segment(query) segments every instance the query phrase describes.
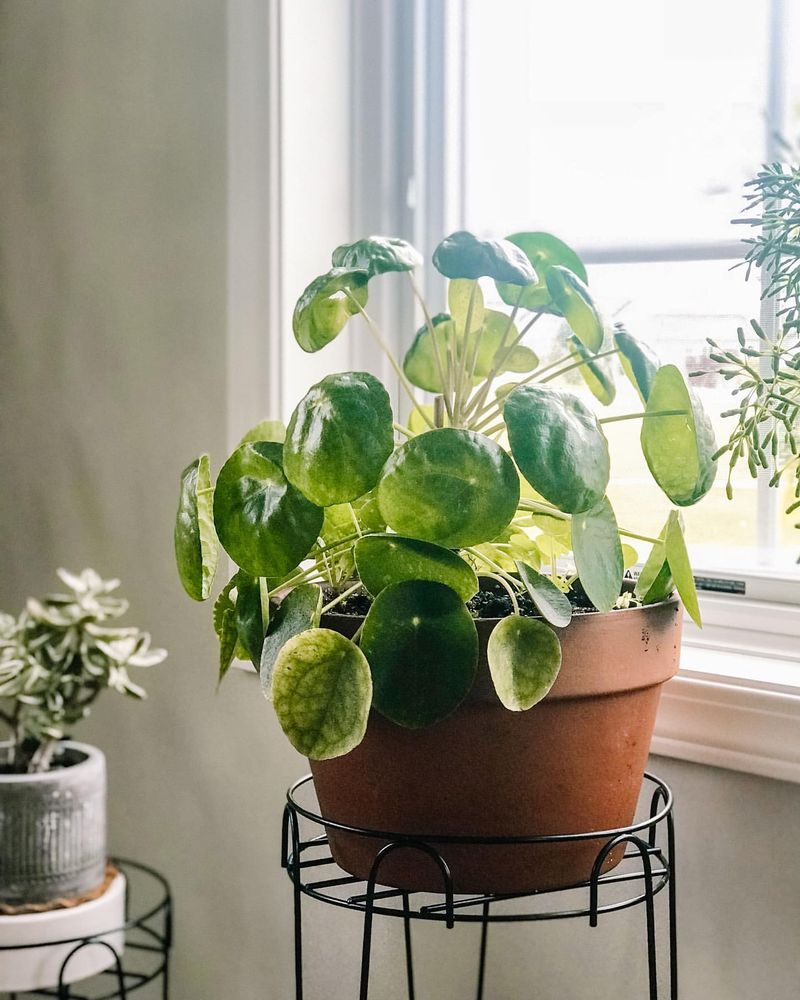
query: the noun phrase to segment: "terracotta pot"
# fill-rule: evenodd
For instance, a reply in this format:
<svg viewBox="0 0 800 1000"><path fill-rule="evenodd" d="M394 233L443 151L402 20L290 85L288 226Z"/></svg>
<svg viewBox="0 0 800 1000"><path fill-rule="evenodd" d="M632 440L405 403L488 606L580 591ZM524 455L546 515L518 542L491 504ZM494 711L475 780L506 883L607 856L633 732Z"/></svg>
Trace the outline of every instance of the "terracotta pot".
<svg viewBox="0 0 800 1000"><path fill-rule="evenodd" d="M509 893L567 886L587 880L603 840L538 845L439 845L431 835L512 836L567 834L613 829L633 822L663 683L677 672L682 620L677 599L646 607L579 615L560 633L563 655L560 673L548 697L526 713L506 711L494 694L486 659L486 642L498 620L477 621L481 650L478 674L471 693L451 716L423 730L405 730L372 711L364 742L345 757L310 762L322 815L351 826L416 835L436 847L451 869L456 891ZM379 883L411 890L442 891L442 878L434 862L417 850L395 850L380 866ZM344 870L365 879L384 841L328 829L333 857ZM361 619L332 614L324 616L322 625L352 636ZM607 860L606 871L620 861L621 850Z"/></svg>

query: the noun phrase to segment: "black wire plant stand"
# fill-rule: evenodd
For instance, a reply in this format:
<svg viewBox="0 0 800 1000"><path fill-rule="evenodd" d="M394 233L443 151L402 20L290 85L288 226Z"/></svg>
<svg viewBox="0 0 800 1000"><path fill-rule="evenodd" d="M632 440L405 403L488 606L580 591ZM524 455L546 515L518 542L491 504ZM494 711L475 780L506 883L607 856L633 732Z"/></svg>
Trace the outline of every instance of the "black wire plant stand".
<svg viewBox="0 0 800 1000"><path fill-rule="evenodd" d="M108 928L91 936L70 938L17 946L0 946L0 963L4 952L33 948L72 945L61 964L57 981L52 987L2 994L12 1000L31 1000L35 998L55 998L61 1000L125 1000L152 983L161 1000L169 1000L169 962L172 939L172 899L170 887L163 875L147 865L127 859L112 858L112 863L126 876L125 922L122 926ZM69 984L67 980L70 964L78 953L85 949L103 947L111 953L111 965L89 979ZM125 938L124 951L121 955L106 938L122 932Z"/></svg>
<svg viewBox="0 0 800 1000"><path fill-rule="evenodd" d="M647 807L646 817L626 827L564 835L510 837L413 835L355 827L324 818L312 805L313 776L306 775L289 788L283 817L281 862L292 883L294 900L295 1000L304 1000L302 896L363 914L359 1000L369 1000L373 919L376 915L399 918L403 921L408 1000L416 998L412 937L412 921L440 922L450 929L461 923L480 925L476 1000L484 1000L489 924L588 918L590 927L597 927L601 916L643 905L645 912L649 1000L678 999L678 964L676 918L675 841L672 792L668 785L654 774L645 773L642 795ZM456 894L450 870L437 845L506 845L565 844L592 840L602 841L588 881L558 889L509 894ZM441 894L434 895L381 886L381 868L388 857L398 851L419 851L435 861L441 880ZM330 851L328 833L332 829L382 842L366 881L349 874L337 866ZM666 888L669 958L669 993L659 994L659 980L655 896ZM611 853L624 847L624 856L618 867L603 873ZM555 895L570 902L549 909Z"/></svg>

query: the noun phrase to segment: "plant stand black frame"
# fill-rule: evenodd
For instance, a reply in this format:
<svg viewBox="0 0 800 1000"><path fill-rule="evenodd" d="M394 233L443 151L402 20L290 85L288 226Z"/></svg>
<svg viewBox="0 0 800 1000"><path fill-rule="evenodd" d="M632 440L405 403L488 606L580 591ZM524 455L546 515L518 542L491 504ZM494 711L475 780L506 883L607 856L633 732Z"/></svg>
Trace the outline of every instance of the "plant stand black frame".
<svg viewBox="0 0 800 1000"><path fill-rule="evenodd" d="M113 927L91 936L57 940L25 946L0 947L0 962L4 951L13 951L28 947L41 948L50 945L72 945L59 970L58 981L53 987L5 994L11 1000L26 1000L34 998L53 998L63 1000L124 1000L151 983L159 983L162 1000L169 1000L169 962L172 939L172 898L169 884L163 875L151 867L132 860L113 858L113 863L126 877L125 923L119 927ZM70 962L83 948L102 946L112 953L112 962L109 968L88 979L70 984L63 981ZM125 933L125 950L121 956L109 942L101 939L121 931ZM147 902L139 903L140 894L147 896Z"/></svg>
<svg viewBox="0 0 800 1000"><path fill-rule="evenodd" d="M657 941L655 896L666 887L669 949L669 1000L678 999L678 972L673 795L668 785L655 775L646 772L642 795L649 803L646 818L622 828L565 835L514 837L480 837L401 834L353 827L326 819L302 800L311 799L312 777L308 774L289 788L283 819L281 862L294 887L295 1000L304 999L302 912L303 895L334 906L363 913L363 929L359 1000L368 1000L373 919L376 914L403 919L408 999L416 1000L411 926L414 920L442 922L450 929L463 922L481 926L476 1000L484 999L489 924L588 918L590 926L597 927L600 916L641 905L645 907L649 1000L659 1000ZM450 870L435 844L454 843L470 845L566 843L591 840L603 840L588 881L562 889L503 895L455 895ZM389 855L398 850L415 850L433 858L443 879L440 896L380 887L381 865ZM326 827L385 842L377 854L367 881L340 870L330 852ZM624 844L624 860L609 873L602 873L610 852ZM577 905L546 910L540 902L557 893ZM330 877L316 878L319 868L331 868ZM509 913L502 905L511 902L522 909Z"/></svg>

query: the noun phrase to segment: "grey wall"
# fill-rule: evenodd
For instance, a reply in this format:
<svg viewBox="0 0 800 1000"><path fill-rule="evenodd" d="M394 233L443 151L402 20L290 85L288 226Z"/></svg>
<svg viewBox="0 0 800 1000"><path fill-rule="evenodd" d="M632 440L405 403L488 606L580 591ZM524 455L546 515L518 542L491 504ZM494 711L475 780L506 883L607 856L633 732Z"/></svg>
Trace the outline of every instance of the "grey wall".
<svg viewBox="0 0 800 1000"><path fill-rule="evenodd" d="M135 619L171 650L170 661L147 677L151 700L136 706L109 694L82 734L105 748L110 764L112 845L117 852L146 859L169 873L178 899L175 998L250 1000L290 996L289 892L276 866L281 791L304 765L287 747L252 678L238 673L214 696L215 650L206 608L190 605L176 586L170 555L177 470L203 448L220 458L225 446L225 10L221 0L5 0L0 5L0 123L3 129L0 194L2 333L0 444L0 607L17 608L24 595L49 589L55 566L92 566L123 579ZM800 795L794 786L676 762L657 761L678 795L683 1000L786 1000L797 995L800 874L795 845L800 822ZM529 996L606 1000L643 996L641 912L590 929L572 924L492 930L488 996L495 1000ZM353 916L307 908L311 996L340 1000L355 996L358 939ZM475 957L476 937L425 926L417 930L426 997L468 997ZM400 945L395 929L378 925L375 956L385 971L375 979L374 1000L400 997Z"/></svg>

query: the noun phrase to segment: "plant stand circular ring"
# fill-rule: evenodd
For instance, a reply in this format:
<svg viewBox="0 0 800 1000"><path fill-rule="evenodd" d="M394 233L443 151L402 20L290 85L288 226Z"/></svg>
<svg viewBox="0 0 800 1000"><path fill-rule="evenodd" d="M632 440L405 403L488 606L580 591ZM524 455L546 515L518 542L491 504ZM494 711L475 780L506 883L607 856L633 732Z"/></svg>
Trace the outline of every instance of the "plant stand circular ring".
<svg viewBox="0 0 800 1000"><path fill-rule="evenodd" d="M359 1000L368 1000L373 916L377 915L403 918L409 1000L415 998L411 925L416 920L440 922L452 929L456 924L471 923L481 926L477 998L483 998L489 925L584 918L595 928L602 916L644 904L646 915L649 1000L659 1000L654 899L666 887L668 896L669 992L662 995L677 1000L677 954L673 796L668 784L652 773L645 773L642 796L647 815L625 827L596 831L582 831L566 834L491 837L427 833L412 834L356 827L327 819L308 802L313 785L311 774L300 779L289 788L283 820L282 863L294 888L295 962L296 1000L303 1000L302 925L302 899L304 895L333 906L363 913L364 922ZM589 879L573 885L533 892L494 894L455 894L448 865L437 849L437 844L496 845L564 844L589 840L602 842ZM381 865L388 856L403 849L427 853L440 871L442 889L438 896L380 885ZM382 841L367 880L341 870L330 853L327 828ZM613 850L625 849L619 868L603 874L604 865ZM555 895L562 904L548 908L548 900Z"/></svg>

